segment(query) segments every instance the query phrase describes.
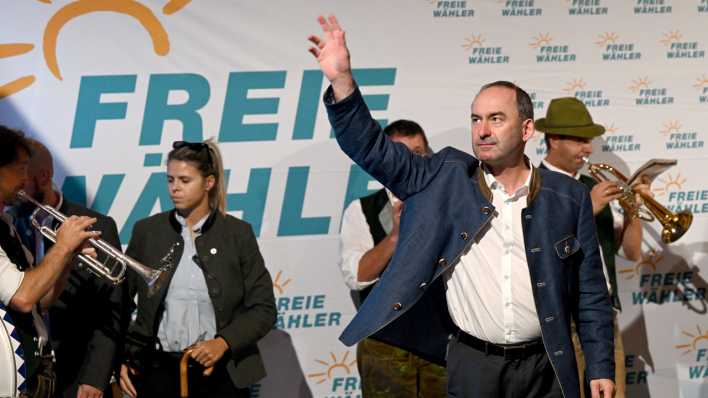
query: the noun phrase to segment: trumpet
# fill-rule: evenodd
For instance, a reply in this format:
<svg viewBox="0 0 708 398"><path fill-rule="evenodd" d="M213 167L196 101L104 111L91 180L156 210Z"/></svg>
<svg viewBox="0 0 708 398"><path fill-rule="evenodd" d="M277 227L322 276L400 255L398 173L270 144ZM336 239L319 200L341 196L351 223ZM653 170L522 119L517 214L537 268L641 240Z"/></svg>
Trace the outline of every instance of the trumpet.
<svg viewBox="0 0 708 398"><path fill-rule="evenodd" d="M693 219L693 214L686 210L676 213L671 211L659 203L652 197L642 193L638 193L641 198L641 203L636 200L635 193L629 185L627 177L610 165L602 163L590 163L588 158L585 157L584 160L592 177L599 182L612 180L604 173L608 173L614 178L613 182L618 186L622 196L618 200L631 217L637 217L644 221L651 222L655 220L659 221L663 228L661 233L662 241L668 244L676 241L680 238L688 231Z"/></svg>
<svg viewBox="0 0 708 398"><path fill-rule="evenodd" d="M87 241L98 252L104 253L107 259L105 264L92 257L81 253L77 254L79 261L85 265L90 272L114 285L120 284L124 280L127 268L131 269L141 277L151 291L159 288L157 281L164 270L153 269L124 254L120 249L116 248L104 240L91 238ZM57 234L55 229L42 225L37 219L37 215L41 212L48 214L60 223L66 220L67 216L52 207L39 203L21 189L17 195L20 199L28 202L36 206L30 217L31 224L45 237L56 244ZM111 266L106 264L112 262Z"/></svg>

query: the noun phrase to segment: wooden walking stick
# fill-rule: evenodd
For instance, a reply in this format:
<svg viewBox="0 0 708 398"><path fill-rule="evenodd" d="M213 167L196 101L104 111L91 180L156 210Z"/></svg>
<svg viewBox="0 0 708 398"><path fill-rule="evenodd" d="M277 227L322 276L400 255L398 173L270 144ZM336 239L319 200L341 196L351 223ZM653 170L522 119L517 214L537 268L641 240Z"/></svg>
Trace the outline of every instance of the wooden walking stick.
<svg viewBox="0 0 708 398"><path fill-rule="evenodd" d="M185 350L181 357L180 362L180 398L189 398L188 375L188 362L190 358L191 349L187 349L189 350ZM214 371L214 366L206 368L203 372L203 376L209 376Z"/></svg>

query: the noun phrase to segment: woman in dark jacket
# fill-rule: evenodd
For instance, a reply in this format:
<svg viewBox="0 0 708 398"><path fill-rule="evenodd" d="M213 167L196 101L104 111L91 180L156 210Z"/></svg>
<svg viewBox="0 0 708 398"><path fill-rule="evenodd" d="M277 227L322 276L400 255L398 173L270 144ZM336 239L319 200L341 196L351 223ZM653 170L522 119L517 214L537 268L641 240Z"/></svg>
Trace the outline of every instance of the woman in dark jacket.
<svg viewBox="0 0 708 398"><path fill-rule="evenodd" d="M274 326L276 313L271 277L266 269L253 232L249 224L225 213L225 196L224 173L219 149L212 140L201 143L175 142L168 156L167 173L169 193L175 209L137 221L126 254L148 266L165 270L151 289L132 272L129 279L131 291L137 293L137 316L127 329L125 362L121 367L121 388L132 397L178 397L180 384L179 364L181 355L186 351L193 361L188 373L190 397L248 397L248 386L265 376L265 372L256 343ZM215 368L208 377L203 372L209 367Z"/></svg>

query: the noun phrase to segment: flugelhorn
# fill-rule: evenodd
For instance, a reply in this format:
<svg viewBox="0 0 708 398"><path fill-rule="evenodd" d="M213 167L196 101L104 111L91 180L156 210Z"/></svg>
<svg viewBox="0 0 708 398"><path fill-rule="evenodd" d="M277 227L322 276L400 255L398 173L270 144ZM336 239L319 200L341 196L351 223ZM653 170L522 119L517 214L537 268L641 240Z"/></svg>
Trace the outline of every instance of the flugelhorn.
<svg viewBox="0 0 708 398"><path fill-rule="evenodd" d="M672 212L658 202L652 197L642 193L638 193L641 198L641 204L636 200L635 193L629 185L627 177L615 168L610 165L603 163L590 163L588 158L585 157L584 160L592 177L599 182L606 181L611 181L618 186L622 196L618 200L624 209L628 212L631 217L636 217L649 222L656 220L660 222L663 228L661 233L662 241L668 244L676 241L686 233L692 222L693 214L686 210L676 213ZM605 175L605 171L615 178L612 180Z"/></svg>
<svg viewBox="0 0 708 398"><path fill-rule="evenodd" d="M131 269L142 278L151 291L158 287L156 284L163 270L153 269L124 254L120 249L116 248L104 240L97 238L91 238L87 241L98 252L104 253L107 259L105 264L92 257L81 253L77 254L79 261L85 265L89 271L101 278L115 285L124 281L127 268ZM17 195L20 199L28 202L36 206L30 217L31 224L45 237L56 244L57 234L55 229L42 225L37 219L38 212L44 212L52 217L61 224L68 218L53 207L39 203L25 192L20 190ZM111 266L106 264L112 262Z"/></svg>

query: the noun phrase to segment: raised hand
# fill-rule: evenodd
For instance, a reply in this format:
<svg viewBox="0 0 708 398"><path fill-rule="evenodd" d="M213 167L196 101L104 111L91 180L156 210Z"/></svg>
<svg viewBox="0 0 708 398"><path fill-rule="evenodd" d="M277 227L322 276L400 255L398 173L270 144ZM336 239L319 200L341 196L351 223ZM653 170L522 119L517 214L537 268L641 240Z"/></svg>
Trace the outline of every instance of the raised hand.
<svg viewBox="0 0 708 398"><path fill-rule="evenodd" d="M327 18L319 16L318 21L322 29L324 37L323 38L316 35L309 35L308 40L315 45L308 50L317 60L323 73L331 83L334 91L335 100L340 100L347 97L354 89L354 83L351 70L350 57L345 38L345 33L340 26L335 16L332 15Z"/></svg>

